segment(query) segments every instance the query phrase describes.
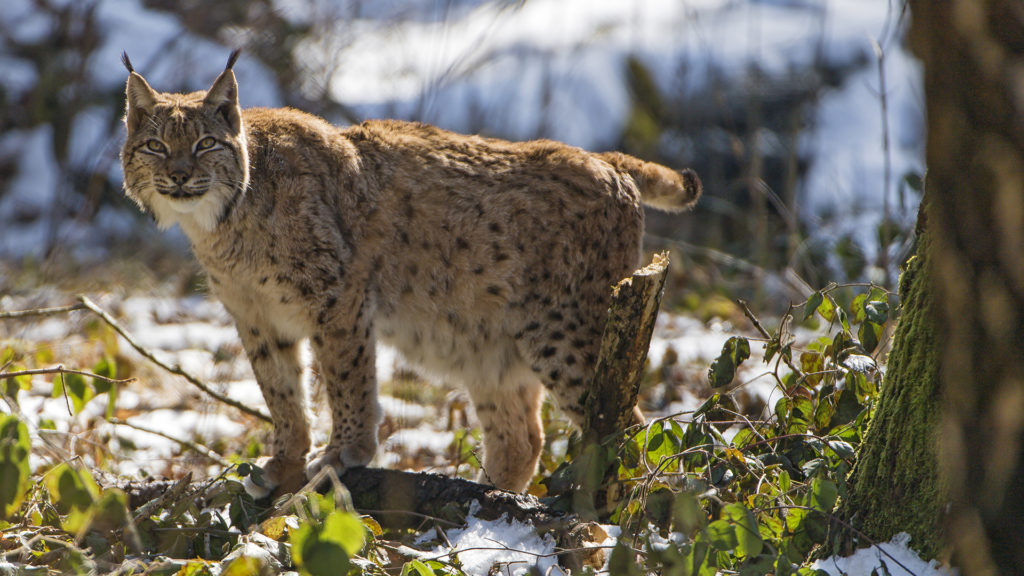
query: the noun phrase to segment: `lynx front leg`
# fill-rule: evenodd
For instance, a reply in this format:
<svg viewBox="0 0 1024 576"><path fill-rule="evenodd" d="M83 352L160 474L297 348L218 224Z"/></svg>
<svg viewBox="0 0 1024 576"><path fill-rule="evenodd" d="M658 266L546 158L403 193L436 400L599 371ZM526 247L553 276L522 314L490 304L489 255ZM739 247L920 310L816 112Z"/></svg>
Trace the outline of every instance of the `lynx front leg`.
<svg viewBox="0 0 1024 576"><path fill-rule="evenodd" d="M259 463L263 470L264 486L258 486L247 479L246 488L255 497L265 497L274 489L279 487L286 491L293 491L301 486L303 479L301 472L305 457L310 447L310 434L305 412L301 381L302 369L300 361L298 344L293 340L280 336L267 326L260 327L238 323L238 330L271 415L274 431L271 456L261 459Z"/></svg>
<svg viewBox="0 0 1024 576"><path fill-rule="evenodd" d="M533 374L523 369L515 378L508 377L496 387L491 386L471 388L470 393L475 405L477 415L483 430L484 459L480 480L510 491L521 492L527 488L536 471L544 440L541 418L541 411L544 389Z"/></svg>
<svg viewBox="0 0 1024 576"><path fill-rule="evenodd" d="M305 471L309 479L325 466L331 466L340 474L349 468L367 465L376 453L381 413L378 402L372 321L364 303L359 307L354 319L346 323L325 324L326 328L313 337L313 350L319 363L332 418L332 432L327 445L311 454Z"/></svg>

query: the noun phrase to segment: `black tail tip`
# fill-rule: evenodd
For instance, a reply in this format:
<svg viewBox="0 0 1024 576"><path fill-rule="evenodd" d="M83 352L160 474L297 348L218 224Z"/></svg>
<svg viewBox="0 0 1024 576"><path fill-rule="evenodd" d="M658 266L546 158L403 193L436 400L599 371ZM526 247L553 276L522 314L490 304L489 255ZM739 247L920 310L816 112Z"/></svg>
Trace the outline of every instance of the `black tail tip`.
<svg viewBox="0 0 1024 576"><path fill-rule="evenodd" d="M685 168L678 171L681 178L684 188L693 201L694 201L702 195L703 190L701 181L695 170L690 168Z"/></svg>
<svg viewBox="0 0 1024 576"><path fill-rule="evenodd" d="M128 56L126 51L122 51L121 60L123 64L130 73L135 71Z"/></svg>

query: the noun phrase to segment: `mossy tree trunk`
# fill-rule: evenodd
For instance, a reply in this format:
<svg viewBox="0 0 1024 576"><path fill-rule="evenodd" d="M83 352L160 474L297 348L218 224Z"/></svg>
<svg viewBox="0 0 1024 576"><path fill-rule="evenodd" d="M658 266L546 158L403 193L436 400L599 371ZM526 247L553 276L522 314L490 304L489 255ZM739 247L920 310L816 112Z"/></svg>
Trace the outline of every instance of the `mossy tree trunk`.
<svg viewBox="0 0 1024 576"><path fill-rule="evenodd" d="M928 219L933 236L933 262L940 377L945 407L941 414L940 466L950 490L950 514L946 529L955 559L964 574L1020 574L1024 569L1024 8L1019 0L912 0L914 49L924 62L928 121L927 163L931 202Z"/></svg>
<svg viewBox="0 0 1024 576"><path fill-rule="evenodd" d="M941 546L940 515L945 501L937 476L936 431L941 406L937 373L938 361L930 277L932 244L926 222L926 208L922 207L919 218L917 254L910 261L900 280L900 295L902 310L878 406L866 434L855 466L848 480L849 494L840 502L837 515L841 522L833 524L830 541L839 553L847 554L874 541L887 541L900 532L910 533L913 547L924 555L934 556ZM822 551L829 555L832 548Z"/></svg>
<svg viewBox="0 0 1024 576"><path fill-rule="evenodd" d="M911 42L924 64L927 114L927 193L918 230L922 233L918 255L900 281L904 307L881 399L850 480L850 493L837 515L872 539L883 541L899 531L911 532L913 545L930 557L940 552L944 534L964 575L1020 574L1024 563L1024 10L1018 0L911 0L913 22ZM853 541L848 530L833 541L848 547Z"/></svg>

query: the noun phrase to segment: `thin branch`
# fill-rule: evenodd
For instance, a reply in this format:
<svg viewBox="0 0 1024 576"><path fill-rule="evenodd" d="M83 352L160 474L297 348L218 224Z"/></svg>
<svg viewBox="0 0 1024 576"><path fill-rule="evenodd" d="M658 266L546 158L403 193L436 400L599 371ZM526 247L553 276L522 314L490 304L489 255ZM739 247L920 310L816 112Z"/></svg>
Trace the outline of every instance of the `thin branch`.
<svg viewBox="0 0 1024 576"><path fill-rule="evenodd" d="M143 432L161 437L176 443L183 447L191 450L223 466L231 466L230 462L214 451L207 447L191 441L177 438L157 430L125 421L111 416L107 421L113 424L128 427Z"/></svg>
<svg viewBox="0 0 1024 576"><path fill-rule="evenodd" d="M0 372L0 380L4 380L24 376L29 376L51 374L58 374L62 376L68 374L73 374L96 379L105 382L113 384L125 384L133 382L137 380L136 378L118 379L111 378L90 372L74 369L70 369L59 365L51 368L31 369L9 372Z"/></svg>
<svg viewBox="0 0 1024 576"><path fill-rule="evenodd" d="M39 316L44 316L55 315L85 309L85 304L79 303L67 306L14 311L0 312L0 320L21 318Z"/></svg>
<svg viewBox="0 0 1024 576"><path fill-rule="evenodd" d="M737 299L737 303L741 308L745 316L751 321L755 328L766 339L771 340L772 336L764 327L752 312L749 307L747 302L742 299ZM780 354L787 365L800 380L807 378L800 369L795 366L790 358Z"/></svg>
<svg viewBox="0 0 1024 576"><path fill-rule="evenodd" d="M84 295L80 295L79 299L84 306L96 314L128 342L136 351L155 364L170 373L181 377L213 398L246 413L268 422L272 422L271 418L259 410L252 408L214 390L197 378L186 372L178 365L172 366L161 360L151 351L139 344L114 318Z"/></svg>

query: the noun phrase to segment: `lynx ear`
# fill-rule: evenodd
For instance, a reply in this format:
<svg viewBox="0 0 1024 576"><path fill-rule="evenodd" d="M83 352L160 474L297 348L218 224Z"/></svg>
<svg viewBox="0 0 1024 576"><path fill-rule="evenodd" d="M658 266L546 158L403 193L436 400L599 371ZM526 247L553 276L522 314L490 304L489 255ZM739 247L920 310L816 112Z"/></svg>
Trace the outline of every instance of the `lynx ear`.
<svg viewBox="0 0 1024 576"><path fill-rule="evenodd" d="M130 63L125 55L123 59L130 72L126 88L126 113L125 120L128 130L132 131L138 128L144 120L153 114L156 104L157 94L141 75L131 70Z"/></svg>
<svg viewBox="0 0 1024 576"><path fill-rule="evenodd" d="M235 132L239 132L241 128L241 112L238 97L238 86L232 68L240 52L236 50L231 53L224 71L217 78L208 92L204 99L204 104L214 108L221 114Z"/></svg>

